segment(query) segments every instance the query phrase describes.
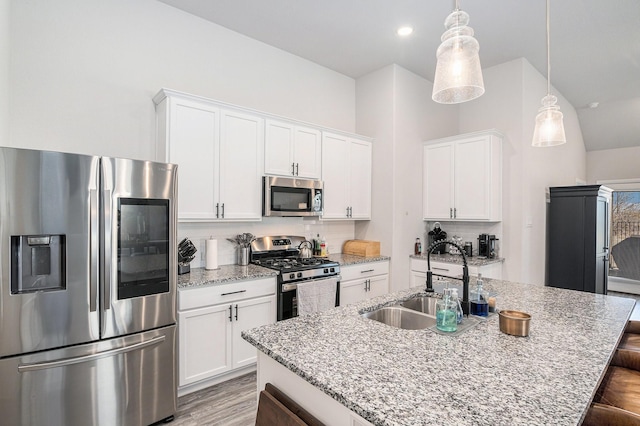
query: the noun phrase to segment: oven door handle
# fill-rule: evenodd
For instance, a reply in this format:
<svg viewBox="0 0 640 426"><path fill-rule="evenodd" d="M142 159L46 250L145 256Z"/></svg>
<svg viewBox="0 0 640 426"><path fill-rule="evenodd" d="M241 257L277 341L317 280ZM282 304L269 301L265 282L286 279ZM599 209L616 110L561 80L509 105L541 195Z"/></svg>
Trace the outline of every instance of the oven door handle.
<svg viewBox="0 0 640 426"><path fill-rule="evenodd" d="M297 284L299 283L285 283L287 284L282 284L281 288L281 292L283 293L287 292L294 291L297 289ZM339 282L341 281L341 275L333 275L335 276L324 277L326 278L312 279L303 281L301 282L313 281L318 282L316 281L321 281L334 278Z"/></svg>

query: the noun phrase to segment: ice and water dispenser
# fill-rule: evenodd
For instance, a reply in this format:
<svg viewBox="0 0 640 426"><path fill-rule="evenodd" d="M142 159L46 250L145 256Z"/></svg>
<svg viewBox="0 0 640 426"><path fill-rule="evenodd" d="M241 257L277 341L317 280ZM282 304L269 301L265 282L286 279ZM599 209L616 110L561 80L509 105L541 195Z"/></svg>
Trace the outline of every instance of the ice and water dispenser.
<svg viewBox="0 0 640 426"><path fill-rule="evenodd" d="M12 275L11 284L11 294L18 294L41 291L62 290L66 289L65 258L65 235L20 235L11 237L11 271Z"/></svg>

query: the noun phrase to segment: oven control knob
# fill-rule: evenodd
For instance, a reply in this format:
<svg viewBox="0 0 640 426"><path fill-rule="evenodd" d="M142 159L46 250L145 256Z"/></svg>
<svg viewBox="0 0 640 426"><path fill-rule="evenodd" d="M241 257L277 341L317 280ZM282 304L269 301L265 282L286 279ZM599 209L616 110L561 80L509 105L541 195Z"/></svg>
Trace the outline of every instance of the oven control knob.
<svg viewBox="0 0 640 426"><path fill-rule="evenodd" d="M331 273L335 272L335 268L331 267L333 268L330 268L330 272L333 272Z"/></svg>
<svg viewBox="0 0 640 426"><path fill-rule="evenodd" d="M300 272L298 272L297 275L298 278L301 278L302 277L302 273Z"/></svg>
<svg viewBox="0 0 640 426"><path fill-rule="evenodd" d="M330 272L329 271L326 267L324 270L325 275L326 274Z"/></svg>
<svg viewBox="0 0 640 426"><path fill-rule="evenodd" d="M294 279L295 278L295 274L293 273L292 272L289 276L290 279Z"/></svg>

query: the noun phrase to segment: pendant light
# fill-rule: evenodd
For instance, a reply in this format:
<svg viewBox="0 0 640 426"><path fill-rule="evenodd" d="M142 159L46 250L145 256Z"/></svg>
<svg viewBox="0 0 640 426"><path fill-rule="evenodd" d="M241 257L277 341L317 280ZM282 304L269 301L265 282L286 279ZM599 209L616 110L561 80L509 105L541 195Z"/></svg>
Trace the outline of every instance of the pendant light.
<svg viewBox="0 0 640 426"><path fill-rule="evenodd" d="M551 79L550 75L551 69L550 63L549 8L549 4L550 0L546 0L546 27L547 49L547 94L542 100L542 105L536 117L535 127L532 142L532 146L537 147L546 147L560 145L566 143L566 140L563 123L563 115L557 103L557 97L551 94Z"/></svg>
<svg viewBox="0 0 640 426"><path fill-rule="evenodd" d="M467 25L469 21L469 15L458 8L458 0L455 0L455 9L446 19L444 24L446 29L441 38L441 43L437 50L437 60L432 97L435 102L446 104L460 103L472 100L480 96L485 92L479 56L479 44L475 38L473 29Z"/></svg>

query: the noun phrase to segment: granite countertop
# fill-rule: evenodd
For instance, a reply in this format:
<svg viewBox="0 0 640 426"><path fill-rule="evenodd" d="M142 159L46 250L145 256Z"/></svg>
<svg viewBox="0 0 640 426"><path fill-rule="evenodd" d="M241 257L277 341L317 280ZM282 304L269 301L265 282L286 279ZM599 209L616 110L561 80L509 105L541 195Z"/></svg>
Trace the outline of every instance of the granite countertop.
<svg viewBox="0 0 640 426"><path fill-rule="evenodd" d="M328 258L333 261L339 262L341 266L347 266L351 265L382 261L386 261L390 260L390 256L384 256L366 257L354 255L345 254L339 253L341 254L329 254Z"/></svg>
<svg viewBox="0 0 640 426"><path fill-rule="evenodd" d="M189 288L228 283L237 281L275 276L277 275L277 271L251 264L246 266L232 265L223 265L215 270L207 270L203 268L192 268L190 273L179 275L177 286L179 290Z"/></svg>
<svg viewBox="0 0 640 426"><path fill-rule="evenodd" d="M376 425L421 425L438 424L479 425L549 424L574 425L581 422L622 334L636 301L629 299L498 280L485 279L485 288L498 294L497 308L520 310L532 314L529 337L510 336L499 331L498 315L491 316L472 329L456 336L441 335L429 330L401 330L358 315L423 293L420 287L389 294L355 304L288 320L242 332L243 337L260 350L349 409Z"/></svg>
<svg viewBox="0 0 640 426"><path fill-rule="evenodd" d="M500 263L504 262L504 258L490 258L475 256L467 257L467 262L468 266L482 266L495 263ZM431 262L440 262L458 264L463 264L463 259L461 255L441 254L431 254ZM412 255L409 257L416 259L421 259L427 261L427 255Z"/></svg>

